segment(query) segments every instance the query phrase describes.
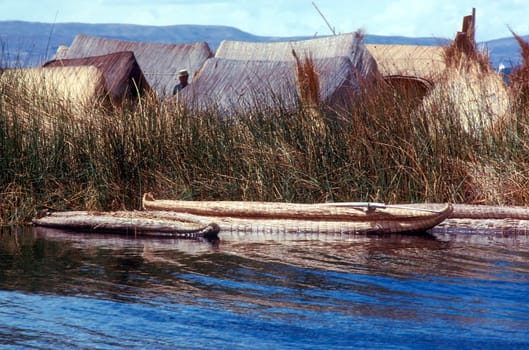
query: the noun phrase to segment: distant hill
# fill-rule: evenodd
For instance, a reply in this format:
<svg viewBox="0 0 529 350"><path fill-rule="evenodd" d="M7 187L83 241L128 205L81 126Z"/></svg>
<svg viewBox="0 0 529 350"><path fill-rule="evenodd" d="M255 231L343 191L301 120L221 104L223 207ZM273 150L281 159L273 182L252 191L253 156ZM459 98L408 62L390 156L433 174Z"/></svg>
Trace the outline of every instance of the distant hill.
<svg viewBox="0 0 529 350"><path fill-rule="evenodd" d="M198 41L206 41L212 50L216 50L222 40L258 41L256 42L295 40L310 37L274 37L258 36L227 26L184 25L164 26L151 26L120 24L45 23L17 21L0 21L0 66L36 66L50 59L61 45L70 45L77 34L84 34L110 38L135 41L173 43L190 43ZM496 67L501 61L505 64L516 64L520 61L519 47L514 38L508 37L481 43L487 47L490 53L492 66ZM448 39L430 37L416 38L397 36L380 36L366 34L365 43L423 45L442 45L448 43ZM529 36L525 36L524 40L529 40Z"/></svg>

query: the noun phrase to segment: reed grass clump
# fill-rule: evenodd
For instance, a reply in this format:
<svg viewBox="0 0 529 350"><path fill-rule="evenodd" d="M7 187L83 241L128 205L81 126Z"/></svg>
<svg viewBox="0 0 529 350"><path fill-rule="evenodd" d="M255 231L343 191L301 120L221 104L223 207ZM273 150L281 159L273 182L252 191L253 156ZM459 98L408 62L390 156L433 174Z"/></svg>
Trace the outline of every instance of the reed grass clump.
<svg viewBox="0 0 529 350"><path fill-rule="evenodd" d="M293 112L279 106L274 110L243 112L237 115L220 117L213 109L203 112L194 112L174 100L161 102L151 95L141 97L137 103L110 108L98 98L87 108L75 108L68 101L57 99L54 92L31 94L11 84L0 84L0 224L27 223L39 209L70 210L102 210L139 209L142 193L149 191L165 198L305 202L339 201L440 202L503 204L529 204L528 146L529 126L527 114L515 109L506 121L491 128L482 128L486 114L481 114L469 121L462 121L453 99L439 99L422 109L415 96L408 96L382 81L364 83L348 110L335 111L323 105L318 95L315 71L310 59L298 58L298 81L305 79L299 109Z"/></svg>

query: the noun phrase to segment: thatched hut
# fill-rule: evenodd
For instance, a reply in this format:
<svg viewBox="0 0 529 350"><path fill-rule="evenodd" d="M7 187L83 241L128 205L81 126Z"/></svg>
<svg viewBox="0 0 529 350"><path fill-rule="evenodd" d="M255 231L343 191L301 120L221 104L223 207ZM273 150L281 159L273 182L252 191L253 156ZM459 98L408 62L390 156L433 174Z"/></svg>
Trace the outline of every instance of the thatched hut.
<svg viewBox="0 0 529 350"><path fill-rule="evenodd" d="M213 59L208 60L188 88L184 89L179 96L187 105L201 110L213 108L224 114L245 112L249 110L285 109L290 110L298 107L300 98L297 60L310 59L314 73L317 77L318 86L314 87L319 95L319 99L324 105L336 108L352 103L352 98L364 82L372 81L378 74L376 63L363 45L361 36L354 33L337 36L299 41L266 43L227 41L222 42Z"/></svg>
<svg viewBox="0 0 529 350"><path fill-rule="evenodd" d="M348 33L339 35L297 41L277 42L252 42L232 41L226 40L221 43L215 54L215 58L238 60L281 61L294 61L292 50L296 52L299 57L304 57L309 56L314 60L326 58L341 57L345 57L349 58L361 78L371 79L372 75L378 74L376 63L371 55L365 48L362 35L358 33Z"/></svg>
<svg viewBox="0 0 529 350"><path fill-rule="evenodd" d="M45 63L42 67L59 67L82 66L96 66L103 75L105 87L108 92L112 102L119 105L126 99L133 98L151 91L150 87L137 62L133 52L127 51L125 52L120 52L99 56L69 59L56 59Z"/></svg>
<svg viewBox="0 0 529 350"><path fill-rule="evenodd" d="M134 53L139 65L149 84L159 97L165 97L171 95L174 87L177 83L177 74L179 70L185 68L190 74L190 81L192 81L194 75L208 58L214 56L206 42L198 42L187 44L174 44L137 42L103 38L85 35L77 35L72 43L67 49L63 48L56 53L56 59L70 59L104 55L117 52L130 51Z"/></svg>
<svg viewBox="0 0 529 350"><path fill-rule="evenodd" d="M72 66L70 67L47 67L41 68L7 69L0 77L0 82L6 91L13 91L18 93L31 99L52 100L64 105L68 105L74 107L87 107L99 104L106 100L107 94L103 75L99 69L94 66Z"/></svg>
<svg viewBox="0 0 529 350"><path fill-rule="evenodd" d="M214 110L223 114L234 114L252 111L279 110L289 110L298 107L299 97L295 62L289 61L263 61L253 60L247 61L216 58L206 60L203 68L190 86L180 92L180 96L190 108L197 110ZM319 91L321 100L324 104L333 106L346 104L358 88L356 81L355 71L350 60L346 56L313 60L318 72L327 72L320 75Z"/></svg>
<svg viewBox="0 0 529 350"><path fill-rule="evenodd" d="M444 56L444 47L440 46L395 45L371 44L366 44L366 47L375 59L379 70L385 81L395 90L409 98L422 98L433 88L434 84L442 75L446 67Z"/></svg>

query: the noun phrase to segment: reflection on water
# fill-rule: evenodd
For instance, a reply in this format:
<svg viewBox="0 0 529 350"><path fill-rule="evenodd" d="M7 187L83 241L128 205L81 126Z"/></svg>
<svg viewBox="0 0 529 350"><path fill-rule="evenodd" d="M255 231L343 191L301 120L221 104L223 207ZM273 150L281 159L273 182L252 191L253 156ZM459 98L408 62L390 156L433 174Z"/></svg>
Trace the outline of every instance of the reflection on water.
<svg viewBox="0 0 529 350"><path fill-rule="evenodd" d="M86 348L198 348L234 349L405 348L529 348L529 309L529 237L521 235L458 235L444 232L421 236L390 235L374 236L327 235L319 236L301 234L284 236L272 235L222 234L219 241L154 239L73 233L50 229L17 227L3 230L0 236L0 325L0 345L24 348L77 348L81 343Z"/></svg>

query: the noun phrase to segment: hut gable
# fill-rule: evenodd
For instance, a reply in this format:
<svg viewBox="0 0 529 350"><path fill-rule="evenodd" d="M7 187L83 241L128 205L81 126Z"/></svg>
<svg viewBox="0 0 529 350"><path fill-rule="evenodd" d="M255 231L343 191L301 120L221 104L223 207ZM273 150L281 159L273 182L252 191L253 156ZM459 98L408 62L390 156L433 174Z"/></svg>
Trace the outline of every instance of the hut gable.
<svg viewBox="0 0 529 350"><path fill-rule="evenodd" d="M445 68L444 53L445 47L439 46L394 45L366 44L367 49L375 59L378 65L378 69L383 76L410 76L422 78L431 81L435 81Z"/></svg>
<svg viewBox="0 0 529 350"><path fill-rule="evenodd" d="M120 52L99 56L94 56L81 58L65 59L56 59L45 63L43 67L91 66L97 67L104 77L106 90L109 92L111 99L114 103L120 104L124 98L136 96L150 90L149 85L140 68L137 62L133 52L128 51L124 52Z"/></svg>
<svg viewBox="0 0 529 350"><path fill-rule="evenodd" d="M104 79L102 74L99 69L93 66L77 66L75 67L51 67L39 68L11 69L5 70L1 77L0 82L10 90L16 90L30 98L39 98L49 100L53 100L61 104L69 104L71 107L78 108L90 107L103 101L107 93L104 84Z"/></svg>
<svg viewBox="0 0 529 350"><path fill-rule="evenodd" d="M63 49L56 54L56 59L70 59L104 55L117 52L128 51L133 52L138 62L140 67L150 86L160 97L165 97L172 94L173 89L177 82L177 72L181 69L186 68L190 73L191 82L194 74L198 71L205 61L213 55L207 43L201 42L186 44L146 43L103 38L81 34L76 36L73 42L67 49Z"/></svg>

